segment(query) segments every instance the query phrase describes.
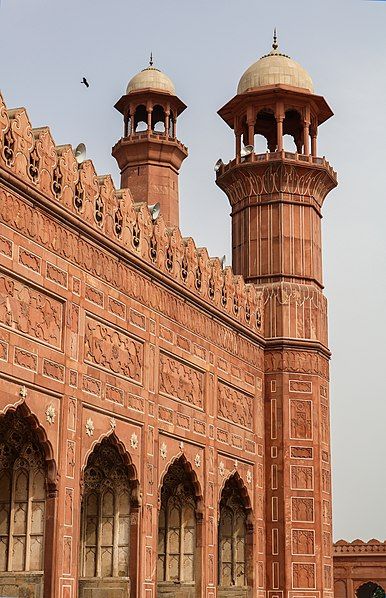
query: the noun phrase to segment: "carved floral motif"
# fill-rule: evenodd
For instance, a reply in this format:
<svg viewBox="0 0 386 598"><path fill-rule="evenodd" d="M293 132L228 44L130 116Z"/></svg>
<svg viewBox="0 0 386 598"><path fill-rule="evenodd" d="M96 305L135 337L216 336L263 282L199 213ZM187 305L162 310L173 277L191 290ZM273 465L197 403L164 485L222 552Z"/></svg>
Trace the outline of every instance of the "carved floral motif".
<svg viewBox="0 0 386 598"><path fill-rule="evenodd" d="M167 447L165 443L164 442L161 444L160 451L160 455L163 460L165 460L167 455Z"/></svg>
<svg viewBox="0 0 386 598"><path fill-rule="evenodd" d="M143 345L125 334L89 318L86 322L85 341L85 360L99 366L107 369L119 375L129 378L138 382L142 381L143 351Z"/></svg>
<svg viewBox="0 0 386 598"><path fill-rule="evenodd" d="M328 379L328 363L327 359L315 353L307 351L296 351L286 350L284 351L269 351L265 353L265 366L266 372L272 373L285 371L288 372L296 372L306 374L316 374Z"/></svg>
<svg viewBox="0 0 386 598"><path fill-rule="evenodd" d="M160 393L167 394L186 402L196 407L203 408L204 377L202 372L191 367L161 352L160 357L160 374L159 389Z"/></svg>
<svg viewBox="0 0 386 598"><path fill-rule="evenodd" d="M94 433L94 424L92 419L90 418L88 418L85 425L86 430L86 434L91 437Z"/></svg>
<svg viewBox="0 0 386 598"><path fill-rule="evenodd" d="M53 424L55 420L56 414L55 408L53 404L52 403L48 405L45 412L46 416L46 420L47 420L49 424Z"/></svg>
<svg viewBox="0 0 386 598"><path fill-rule="evenodd" d="M230 421L251 430L253 426L253 397L223 383L219 382L218 387L218 416L222 418Z"/></svg>
<svg viewBox="0 0 386 598"><path fill-rule="evenodd" d="M314 507L313 498L308 498L298 497L296 498L292 498L292 520L300 522L312 522L314 518Z"/></svg>
<svg viewBox="0 0 386 598"><path fill-rule="evenodd" d="M132 433L130 441L131 446L133 449L137 449L139 445L139 442L138 437L136 433Z"/></svg>
<svg viewBox="0 0 386 598"><path fill-rule="evenodd" d="M21 333L26 334L43 341L53 346L57 347L61 346L63 306L60 302L38 291L34 288L4 274L0 274L0 323Z"/></svg>
<svg viewBox="0 0 386 598"><path fill-rule="evenodd" d="M293 584L294 588L298 589L315 588L315 565L307 563L293 563Z"/></svg>
<svg viewBox="0 0 386 598"><path fill-rule="evenodd" d="M296 555L314 554L315 549L314 545L315 543L314 530L296 529L292 531L292 553Z"/></svg>
<svg viewBox="0 0 386 598"><path fill-rule="evenodd" d="M229 171L222 175L217 181L219 185L227 194L232 206L248 197L255 196L260 198L265 195L280 193L289 193L295 198L300 198L304 201L305 197L314 198L315 206L321 206L326 195L336 184L334 180L335 176L330 166L326 164L323 168L317 170L313 167L308 167L304 164L304 170L300 175L298 167L291 164L279 161L267 165L254 162L252 166L247 166L234 172Z"/></svg>

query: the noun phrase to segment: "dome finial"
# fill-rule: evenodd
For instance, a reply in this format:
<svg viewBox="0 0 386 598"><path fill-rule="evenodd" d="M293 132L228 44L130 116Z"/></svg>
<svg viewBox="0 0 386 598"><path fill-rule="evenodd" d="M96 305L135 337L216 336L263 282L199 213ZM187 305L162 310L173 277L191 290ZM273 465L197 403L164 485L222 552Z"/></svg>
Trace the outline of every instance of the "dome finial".
<svg viewBox="0 0 386 598"><path fill-rule="evenodd" d="M151 51L150 55L149 66L152 67L153 65L153 55Z"/></svg>
<svg viewBox="0 0 386 598"><path fill-rule="evenodd" d="M276 50L278 49L277 36L277 31L276 27L274 28L273 41L272 47L275 51Z"/></svg>

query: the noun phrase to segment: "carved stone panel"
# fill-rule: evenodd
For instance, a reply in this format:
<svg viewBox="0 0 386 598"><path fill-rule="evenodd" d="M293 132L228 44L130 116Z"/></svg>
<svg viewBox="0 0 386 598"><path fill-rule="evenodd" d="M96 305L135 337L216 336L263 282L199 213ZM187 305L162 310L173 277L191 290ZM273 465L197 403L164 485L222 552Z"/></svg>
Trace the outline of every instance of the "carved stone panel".
<svg viewBox="0 0 386 598"><path fill-rule="evenodd" d="M85 361L92 364L108 370L113 373L138 382L142 382L143 356L143 345L139 342L123 332L119 331L93 319L87 317L85 331Z"/></svg>
<svg viewBox="0 0 386 598"><path fill-rule="evenodd" d="M218 417L224 419L251 430L253 427L253 397L222 382L218 382L218 399L217 403L218 407Z"/></svg>
<svg viewBox="0 0 386 598"><path fill-rule="evenodd" d="M293 563L293 587L296 589L309 589L315 587L315 565L310 563Z"/></svg>
<svg viewBox="0 0 386 598"><path fill-rule="evenodd" d="M297 439L312 439L312 401L291 399L290 402L291 437Z"/></svg>
<svg viewBox="0 0 386 598"><path fill-rule="evenodd" d="M180 400L202 409L204 404L204 373L166 354L161 353L160 356L159 392Z"/></svg>
<svg viewBox="0 0 386 598"><path fill-rule="evenodd" d="M292 554L297 555L310 555L314 554L315 550L315 533L313 530L301 529L293 529L292 532Z"/></svg>
<svg viewBox="0 0 386 598"><path fill-rule="evenodd" d="M0 323L7 327L40 340L54 347L60 348L62 340L63 305L55 299L16 279L10 277L0 272Z"/></svg>
<svg viewBox="0 0 386 598"><path fill-rule="evenodd" d="M301 522L314 522L314 502L312 498L295 497L291 499L292 503L292 521Z"/></svg>
<svg viewBox="0 0 386 598"><path fill-rule="evenodd" d="M291 489L313 490L313 468L310 466L291 466Z"/></svg>

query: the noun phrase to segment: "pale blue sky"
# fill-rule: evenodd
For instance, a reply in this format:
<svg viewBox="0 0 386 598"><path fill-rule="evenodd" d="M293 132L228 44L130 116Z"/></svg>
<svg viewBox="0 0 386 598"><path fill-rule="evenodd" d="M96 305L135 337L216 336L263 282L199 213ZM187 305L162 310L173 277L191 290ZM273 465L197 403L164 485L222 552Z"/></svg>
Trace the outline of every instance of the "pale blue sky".
<svg viewBox="0 0 386 598"><path fill-rule="evenodd" d="M333 352L331 394L335 538L386 538L386 449L385 337L386 255L385 229L386 211L386 2L351 0L149 0L138 2L126 0L2 0L0 11L0 86L9 107L26 106L34 126L49 125L57 144L85 142L100 175L110 171L118 184L118 169L109 152L122 132L121 115L112 108L133 75L147 65L149 53L153 51L156 65L173 78L179 97L189 106L178 122L178 136L191 150L180 177L181 219L183 234L193 236L198 246L207 246L211 255L230 255L230 225L228 199L214 184L213 164L220 156L226 161L233 156L233 135L215 112L235 94L237 83L244 70L270 48L273 26L277 26L281 48L311 73L317 93L325 96L336 116L319 130L319 155L325 155L338 172L340 186L327 198L324 210L324 260L326 291L330 307L330 345ZM79 83L84 74L91 81L89 90Z"/></svg>

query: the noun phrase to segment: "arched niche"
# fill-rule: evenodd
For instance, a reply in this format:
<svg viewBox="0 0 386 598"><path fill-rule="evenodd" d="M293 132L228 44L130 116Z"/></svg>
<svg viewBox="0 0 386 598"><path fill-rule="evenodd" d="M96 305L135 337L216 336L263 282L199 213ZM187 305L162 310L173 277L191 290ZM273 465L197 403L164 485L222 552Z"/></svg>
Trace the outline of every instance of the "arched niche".
<svg viewBox="0 0 386 598"><path fill-rule="evenodd" d="M140 501L139 484L135 468L128 453L113 432L96 444L89 455L82 474L82 485L80 561L79 598L89 596L90 590L107 593L113 586L118 592L128 593L131 587L136 587L136 581L139 564L136 559L138 554Z"/></svg>
<svg viewBox="0 0 386 598"><path fill-rule="evenodd" d="M32 591L37 596L42 594L51 595L51 575L55 520L53 516L57 495L57 471L52 448L44 429L26 405L22 404L0 415L0 581L0 594L17 591L20 595Z"/></svg>
<svg viewBox="0 0 386 598"><path fill-rule="evenodd" d="M227 598L232 590L237 592L237 596L248 596L253 587L253 535L252 512L249 497L240 475L236 472L226 480L221 492L219 507L218 540L218 598Z"/></svg>
<svg viewBox="0 0 386 598"><path fill-rule="evenodd" d="M202 493L196 476L187 458L183 455L172 461L163 477L159 495L158 540L157 585L157 593L159 597L172 595L178 598L195 598L200 595L199 581L201 577L200 566L200 548L202 544Z"/></svg>

